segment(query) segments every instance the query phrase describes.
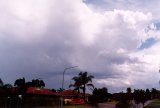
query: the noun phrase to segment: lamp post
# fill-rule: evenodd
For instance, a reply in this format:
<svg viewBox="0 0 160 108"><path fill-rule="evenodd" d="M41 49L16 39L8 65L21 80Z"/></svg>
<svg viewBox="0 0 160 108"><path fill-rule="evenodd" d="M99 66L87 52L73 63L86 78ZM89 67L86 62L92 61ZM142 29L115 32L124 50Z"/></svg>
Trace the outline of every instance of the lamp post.
<svg viewBox="0 0 160 108"><path fill-rule="evenodd" d="M62 87L62 92L64 88L64 75L67 70L70 69L77 67L79 66L73 66L71 67L65 68L63 72ZM63 95L61 95L61 106L63 106Z"/></svg>

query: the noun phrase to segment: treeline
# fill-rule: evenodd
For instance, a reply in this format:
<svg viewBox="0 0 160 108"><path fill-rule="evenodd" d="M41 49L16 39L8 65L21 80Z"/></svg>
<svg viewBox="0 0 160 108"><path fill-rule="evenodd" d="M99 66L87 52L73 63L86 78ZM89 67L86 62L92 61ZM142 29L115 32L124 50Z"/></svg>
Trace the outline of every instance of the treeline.
<svg viewBox="0 0 160 108"><path fill-rule="evenodd" d="M116 108L129 108L131 106L137 105L141 103L142 105L143 107L145 103L145 102L149 100L154 99L160 98L160 91L154 88L150 89L152 90L146 89L147 90L139 89L134 89L132 93L132 91L131 88L127 88L127 92L126 93L120 92L122 93L117 93L113 94L114 99L118 101L117 105L116 103Z"/></svg>
<svg viewBox="0 0 160 108"><path fill-rule="evenodd" d="M2 80L0 78L0 88L2 92L3 88L5 90L6 89L10 89L14 87L16 87L18 93L23 94L26 92L29 87L35 87L44 88L45 86L45 84L43 80L39 79L34 79L31 81L26 82L24 77L22 78L16 79L14 83L14 86L13 86L10 84L4 84Z"/></svg>
<svg viewBox="0 0 160 108"><path fill-rule="evenodd" d="M113 100L113 95L110 93L108 93L108 89L105 87L101 87L103 88L94 88L94 89L91 96L89 98L89 104L94 105L92 106L96 106L99 104L97 103L102 103L107 101L111 101L112 98Z"/></svg>
<svg viewBox="0 0 160 108"><path fill-rule="evenodd" d="M131 88L127 88L126 92L112 93L114 94L108 93L108 89L105 87L102 88L95 88L92 93L92 96L90 96L89 101L90 104L94 105L98 105L98 103L101 103L109 101L117 101L116 108L128 108L134 105L137 105L141 103L144 107L144 103L149 100L154 99L159 99L160 97L160 91L154 88L150 89L152 90L146 89L147 90L139 89L134 89L133 92Z"/></svg>

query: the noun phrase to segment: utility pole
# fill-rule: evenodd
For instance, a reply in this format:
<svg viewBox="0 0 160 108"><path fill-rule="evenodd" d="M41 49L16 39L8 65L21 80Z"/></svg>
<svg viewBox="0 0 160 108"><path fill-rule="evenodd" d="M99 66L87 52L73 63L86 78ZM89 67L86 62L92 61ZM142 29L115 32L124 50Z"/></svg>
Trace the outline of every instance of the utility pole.
<svg viewBox="0 0 160 108"><path fill-rule="evenodd" d="M63 93L64 85L64 75L67 70L78 67L79 66L73 66L71 67L65 68L63 72L62 85L62 91ZM63 106L63 95L61 95L61 106Z"/></svg>

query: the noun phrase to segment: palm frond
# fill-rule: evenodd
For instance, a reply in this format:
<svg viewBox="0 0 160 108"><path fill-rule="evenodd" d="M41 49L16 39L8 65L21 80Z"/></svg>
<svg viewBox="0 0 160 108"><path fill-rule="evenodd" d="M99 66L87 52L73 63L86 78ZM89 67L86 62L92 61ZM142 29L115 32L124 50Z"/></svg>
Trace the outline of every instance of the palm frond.
<svg viewBox="0 0 160 108"><path fill-rule="evenodd" d="M69 87L69 88L74 87L74 84L70 84Z"/></svg>
<svg viewBox="0 0 160 108"><path fill-rule="evenodd" d="M79 78L79 77L76 76L71 79L75 81Z"/></svg>
<svg viewBox="0 0 160 108"><path fill-rule="evenodd" d="M82 76L83 74L83 72L81 72L77 75Z"/></svg>
<svg viewBox="0 0 160 108"><path fill-rule="evenodd" d="M92 79L93 78L95 77L91 75L87 76Z"/></svg>
<svg viewBox="0 0 160 108"><path fill-rule="evenodd" d="M94 87L94 85L90 83L86 85L89 87L95 88Z"/></svg>

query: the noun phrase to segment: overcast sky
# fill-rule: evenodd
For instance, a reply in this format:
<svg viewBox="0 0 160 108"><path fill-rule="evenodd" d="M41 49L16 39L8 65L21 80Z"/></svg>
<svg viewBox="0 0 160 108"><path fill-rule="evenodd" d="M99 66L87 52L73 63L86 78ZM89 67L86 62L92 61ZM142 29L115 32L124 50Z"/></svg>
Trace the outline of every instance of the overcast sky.
<svg viewBox="0 0 160 108"><path fill-rule="evenodd" d="M46 83L46 88L53 88L57 89L61 87L62 79L62 73L66 67L77 66L77 67L66 71L65 78L65 88L67 89L69 84L74 83L71 80L73 76L77 75L81 71L86 71L90 74L95 76L93 82L96 87L102 87L104 86L108 88L110 92L115 92L124 90L128 87L135 88L155 88L159 89L159 85L160 73L158 72L160 65L160 17L159 10L160 0L82 0L0 0L0 76L4 83L12 83L18 78L25 77L27 81L37 78L43 79Z"/></svg>

